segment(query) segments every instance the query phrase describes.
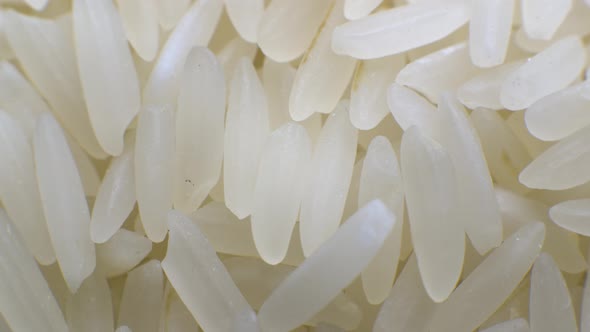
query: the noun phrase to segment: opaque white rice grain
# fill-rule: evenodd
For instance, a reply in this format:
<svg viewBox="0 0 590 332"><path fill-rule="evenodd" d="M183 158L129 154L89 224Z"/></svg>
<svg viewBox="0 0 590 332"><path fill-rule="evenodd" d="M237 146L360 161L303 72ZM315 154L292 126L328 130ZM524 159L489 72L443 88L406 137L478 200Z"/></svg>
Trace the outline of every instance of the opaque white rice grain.
<svg viewBox="0 0 590 332"><path fill-rule="evenodd" d="M42 265L49 265L56 261L55 252L51 243L39 193L37 179L35 175L35 166L33 158L33 150L25 133L20 126L11 116L4 111L0 111L0 154L2 158L0 165L0 200L7 213L15 223L15 227L29 250Z"/></svg>
<svg viewBox="0 0 590 332"><path fill-rule="evenodd" d="M81 181L63 132L56 120L47 112L38 117L33 147L36 167L36 172L43 209L52 243L63 275L71 292L75 292L81 284L94 270L96 261L94 245L90 238L90 216Z"/></svg>
<svg viewBox="0 0 590 332"><path fill-rule="evenodd" d="M263 330L289 330L298 326L310 318L328 303L362 271L376 254L396 222L395 217L381 201L375 199L360 209L322 246L309 257L278 286L265 301L258 314L260 325ZM311 278L315 279L314 283L306 282ZM305 288L305 292L300 291Z"/></svg>
<svg viewBox="0 0 590 332"><path fill-rule="evenodd" d="M332 41L332 49L338 54L344 54L361 59L371 59L401 53L436 41L445 37L465 24L469 18L469 10L466 4L459 1L446 3L427 2L402 6L378 12L362 19L345 23L334 30Z"/></svg>
<svg viewBox="0 0 590 332"><path fill-rule="evenodd" d="M552 37L566 17L573 5L573 0L522 0L522 22L524 30L528 36L534 39L548 40Z"/></svg>
<svg viewBox="0 0 590 332"><path fill-rule="evenodd" d="M234 331L238 330L246 332L258 330L256 315L241 293L238 289L200 229L185 216L176 211L170 211L168 218L170 233L167 253L162 265L168 279L193 316L204 330L221 331Z"/></svg>
<svg viewBox="0 0 590 332"><path fill-rule="evenodd" d="M174 188L174 207L187 213L193 212L200 206L220 177L223 157L224 123L226 100L226 91L223 70L213 54L208 49L197 47L188 55L178 100L178 106L176 114L176 138Z"/></svg>
<svg viewBox="0 0 590 332"><path fill-rule="evenodd" d="M0 209L0 279L4 281L0 283L0 310L4 319L9 327L16 331L20 330L24 331L32 329L42 331L58 332L67 330L67 325L58 305L34 259L28 252L4 211Z"/></svg>
<svg viewBox="0 0 590 332"><path fill-rule="evenodd" d="M106 0L74 0L72 9L76 55L82 88L93 129L102 148L111 155L119 155L123 150L123 135L128 125L139 111L140 105L140 94L137 74L125 36L123 25L120 17L112 1ZM110 29L103 29L106 25Z"/></svg>
<svg viewBox="0 0 590 332"><path fill-rule="evenodd" d="M470 57L473 63L479 67L491 67L499 65L503 63L506 55L510 39L515 4L515 0L478 0L473 2L472 14L469 27L469 45Z"/></svg>

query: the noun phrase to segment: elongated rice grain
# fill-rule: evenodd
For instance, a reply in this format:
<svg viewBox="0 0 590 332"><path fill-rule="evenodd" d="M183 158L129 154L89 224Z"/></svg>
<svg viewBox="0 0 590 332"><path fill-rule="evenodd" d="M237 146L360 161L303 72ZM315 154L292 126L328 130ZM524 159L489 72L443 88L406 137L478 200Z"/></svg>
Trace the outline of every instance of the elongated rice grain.
<svg viewBox="0 0 590 332"><path fill-rule="evenodd" d="M127 38L130 44L141 58L147 61L151 61L156 57L159 47L159 36L160 34L158 22L158 2L163 2L158 0L117 0L117 4L125 32ZM174 0L168 0L169 3L176 1Z"/></svg>
<svg viewBox="0 0 590 332"><path fill-rule="evenodd" d="M264 0L224 0L227 13L237 32L246 41L254 43L257 41L258 29L259 23L263 15L265 4Z"/></svg>
<svg viewBox="0 0 590 332"><path fill-rule="evenodd" d="M119 229L107 242L96 245L97 265L97 269L108 278L122 275L130 271L146 257L152 249L152 242L145 237L137 233L129 231L125 229Z"/></svg>
<svg viewBox="0 0 590 332"><path fill-rule="evenodd" d="M74 332L91 332L112 331L114 327L114 323L112 301L109 286L106 279L104 277L94 274L83 282L77 293L71 296L68 300L66 308L69 331Z"/></svg>
<svg viewBox="0 0 590 332"><path fill-rule="evenodd" d="M474 64L479 67L491 67L499 65L504 62L509 44L512 28L513 15L515 6L515 0L477 0L473 2L472 15L470 20L469 33L469 50L471 59Z"/></svg>

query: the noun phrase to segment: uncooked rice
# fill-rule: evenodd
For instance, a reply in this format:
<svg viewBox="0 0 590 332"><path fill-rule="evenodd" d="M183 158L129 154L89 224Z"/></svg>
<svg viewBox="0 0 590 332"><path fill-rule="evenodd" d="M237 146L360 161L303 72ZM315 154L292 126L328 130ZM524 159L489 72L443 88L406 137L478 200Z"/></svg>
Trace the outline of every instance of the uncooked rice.
<svg viewBox="0 0 590 332"><path fill-rule="evenodd" d="M590 0L0 0L0 332L307 332L370 331L377 332L590 332L590 111Z"/></svg>

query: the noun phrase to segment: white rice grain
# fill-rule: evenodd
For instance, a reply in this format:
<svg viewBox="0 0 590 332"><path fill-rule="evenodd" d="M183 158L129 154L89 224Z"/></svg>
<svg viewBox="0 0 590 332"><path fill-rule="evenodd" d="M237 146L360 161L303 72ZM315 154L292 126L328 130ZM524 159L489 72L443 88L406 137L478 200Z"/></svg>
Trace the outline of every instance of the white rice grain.
<svg viewBox="0 0 590 332"><path fill-rule="evenodd" d="M125 32L127 38L130 44L141 58L147 61L151 61L156 57L159 47L159 42L160 34L158 22L158 14L157 1L162 2L158 0L117 0L117 4ZM168 0L167 2L171 3L175 0Z"/></svg>
<svg viewBox="0 0 590 332"><path fill-rule="evenodd" d="M469 47L470 57L473 63L479 67L493 67L502 64L505 59L509 44L512 28L513 15L515 6L515 0L477 0L473 2L472 14L469 27Z"/></svg>
<svg viewBox="0 0 590 332"><path fill-rule="evenodd" d="M522 0L522 22L524 30L528 36L534 39L549 40L553 36L572 8L573 4L573 0Z"/></svg>
<svg viewBox="0 0 590 332"><path fill-rule="evenodd" d="M113 310L110 290L107 281L104 277L94 274L83 282L78 291L67 300L66 309L69 331L74 332L91 332L112 331L114 326Z"/></svg>
<svg viewBox="0 0 590 332"><path fill-rule="evenodd" d="M123 229L120 229L106 242L96 246L97 264L97 269L108 278L126 274L142 261L148 255L152 249L152 242L140 234Z"/></svg>
<svg viewBox="0 0 590 332"><path fill-rule="evenodd" d="M225 7L228 15L238 34L245 40L254 44L257 40L259 22L263 16L265 4L264 0L225 0Z"/></svg>

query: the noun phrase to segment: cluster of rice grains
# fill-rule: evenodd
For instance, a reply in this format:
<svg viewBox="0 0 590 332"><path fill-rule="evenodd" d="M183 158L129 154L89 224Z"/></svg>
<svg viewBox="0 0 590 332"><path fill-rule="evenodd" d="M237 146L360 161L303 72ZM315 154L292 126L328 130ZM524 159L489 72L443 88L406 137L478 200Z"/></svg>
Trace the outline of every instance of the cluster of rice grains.
<svg viewBox="0 0 590 332"><path fill-rule="evenodd" d="M281 332L285 331L464 332L590 332L590 279L587 275L590 241L590 80L586 80L590 30L590 0L0 0L0 332L124 332Z"/></svg>

